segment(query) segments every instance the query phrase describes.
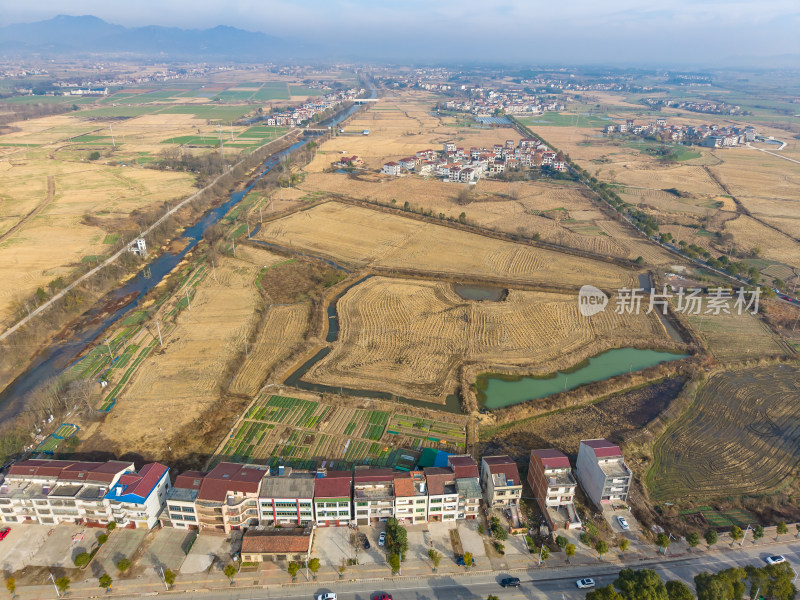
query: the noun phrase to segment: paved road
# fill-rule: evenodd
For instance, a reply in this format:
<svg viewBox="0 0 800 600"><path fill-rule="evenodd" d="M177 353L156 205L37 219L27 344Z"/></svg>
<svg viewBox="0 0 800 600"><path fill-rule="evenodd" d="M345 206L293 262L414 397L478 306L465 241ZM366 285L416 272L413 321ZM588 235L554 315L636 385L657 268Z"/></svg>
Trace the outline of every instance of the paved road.
<svg viewBox="0 0 800 600"><path fill-rule="evenodd" d="M576 589L575 580L584 577L593 577L600 587L613 582L620 568L618 564L605 564L598 562L592 565L521 570L516 571L512 574L522 580L521 588L505 590L499 586L500 579L509 574L501 571L466 573L427 578L422 577L380 578L328 583L300 583L293 585L274 585L267 587L227 587L210 590L192 588L191 584L177 585L174 592L159 591L142 594L121 583L108 596L124 596L130 598L151 598L155 596L176 596L206 600L247 600L266 599L309 600L319 593L330 591L336 592L340 600L372 600L376 592L383 591L390 593L395 600L484 600L490 593L504 600L525 598L531 600L578 600L585 597L585 592ZM747 540L743 546L727 552L707 552L643 561L633 568L648 567L658 571L663 580L681 579L691 584L695 574L704 571L718 571L732 566L752 564L763 566L765 556L771 553L782 553L792 564L800 565L800 541L793 540L786 543L754 546ZM18 598L25 599L55 597L53 588L35 586L37 589L18 590ZM98 597L94 583L91 589L76 585L70 591L70 598Z"/></svg>

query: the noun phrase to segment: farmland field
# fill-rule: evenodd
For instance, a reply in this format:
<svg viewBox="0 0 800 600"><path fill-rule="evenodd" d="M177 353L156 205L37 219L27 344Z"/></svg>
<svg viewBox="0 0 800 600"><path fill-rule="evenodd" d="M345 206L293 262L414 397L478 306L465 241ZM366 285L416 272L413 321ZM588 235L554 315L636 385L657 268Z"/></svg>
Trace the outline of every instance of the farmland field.
<svg viewBox="0 0 800 600"><path fill-rule="evenodd" d="M731 302L731 314L704 314L708 307L705 302L699 314L685 314L686 318L714 355L719 361L756 359L771 356L786 356L789 352L787 345L771 331L769 327L752 314L745 312L738 315Z"/></svg>
<svg viewBox="0 0 800 600"><path fill-rule="evenodd" d="M319 362L304 376L305 380L334 386L343 385L359 389L377 390L440 403L453 391L457 367L464 362L501 366L536 366L557 358L564 358L593 346L600 340L620 344L666 342L667 336L655 315L616 315L607 313L588 319L580 317L574 296L512 290L503 302L476 302L461 300L449 284L378 277L373 277L348 291L338 302L339 338L330 354Z"/></svg>
<svg viewBox="0 0 800 600"><path fill-rule="evenodd" d="M257 234L258 238L281 245L298 247L358 266L374 265L393 268L413 267L422 271L492 277L527 283L549 283L579 287L587 282L602 288L618 289L635 282L635 272L610 264L561 254L551 251L494 239L366 208L351 206L335 202L328 202L267 224Z"/></svg>
<svg viewBox="0 0 800 600"><path fill-rule="evenodd" d="M251 405L232 431L218 454L212 459L212 463L224 460L274 465L281 464L305 468L316 468L324 462L328 468L348 468L358 464L395 467L407 470L414 467L423 449L434 448L458 453L465 451L466 436L463 417L451 417L451 421L441 421L399 412L391 405L368 407L353 406L351 400L347 405L329 404L317 399L304 399L275 395L261 396Z"/></svg>
<svg viewBox="0 0 800 600"><path fill-rule="evenodd" d="M265 251L255 251L259 255L251 259L225 258L217 262L213 278L205 265L192 271L179 288L193 289L188 303L180 292L176 296L177 303L160 317L175 324L161 329L165 346L159 347L150 328L146 339L153 351L139 361L116 397L116 404L105 419L100 430L103 437L112 440L117 455L132 451L141 452L146 449L152 456L166 453L167 440L185 428L205 409L218 400L235 366L232 361L245 353L245 338L254 326L261 297L254 282L263 264L282 259Z"/></svg>
<svg viewBox="0 0 800 600"><path fill-rule="evenodd" d="M654 461L646 479L653 497L659 501L689 499L718 498L748 494L769 494L790 483L797 469L797 456L800 451L800 407L795 400L800 392L800 372L796 365L775 365L714 374L699 392L690 408L662 434L653 448Z"/></svg>

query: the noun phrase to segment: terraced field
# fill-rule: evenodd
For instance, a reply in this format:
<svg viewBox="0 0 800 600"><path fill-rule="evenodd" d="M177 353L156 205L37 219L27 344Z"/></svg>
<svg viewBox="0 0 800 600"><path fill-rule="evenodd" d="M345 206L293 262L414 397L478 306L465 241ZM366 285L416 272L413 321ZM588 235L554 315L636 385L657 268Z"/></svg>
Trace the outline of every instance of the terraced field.
<svg viewBox="0 0 800 600"><path fill-rule="evenodd" d="M576 352L600 341L618 340L619 345L665 341L667 337L655 315L614 315L612 310L589 319L580 316L573 295L511 290L504 302L472 302L461 299L448 284L414 280L372 277L347 292L338 302L340 333L331 353L314 366L302 379L316 383L380 391L442 403L455 384L456 366L466 362L476 362L499 366L533 366Z"/></svg>
<svg viewBox="0 0 800 600"><path fill-rule="evenodd" d="M274 465L281 464L312 469L324 463L331 468L347 468L357 464L366 464L407 469L413 468L422 450L429 447L463 453L466 440L463 418L456 417L454 422L438 421L384 410L332 405L317 401L275 395L261 397L253 403L231 433L220 453L211 462L223 460L244 461Z"/></svg>
<svg viewBox="0 0 800 600"><path fill-rule="evenodd" d="M646 479L652 497L659 501L673 501L771 493L790 483L797 469L800 452L800 405L796 401L800 393L800 368L794 365L778 365L719 373L712 376L684 415L665 431L653 447L654 461Z"/></svg>

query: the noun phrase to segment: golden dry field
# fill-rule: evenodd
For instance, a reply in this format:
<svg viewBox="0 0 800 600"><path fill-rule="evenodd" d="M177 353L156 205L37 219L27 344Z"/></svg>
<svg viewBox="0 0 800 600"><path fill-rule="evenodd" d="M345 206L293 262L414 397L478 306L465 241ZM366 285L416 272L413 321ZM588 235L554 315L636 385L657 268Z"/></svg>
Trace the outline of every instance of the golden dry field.
<svg viewBox="0 0 800 600"><path fill-rule="evenodd" d="M309 302L301 302L296 304L270 306L265 315L258 335L250 347L248 353L234 377L229 389L231 393L253 396L258 392L275 366L281 361L291 356L293 351L302 341L308 329L311 307Z"/></svg>
<svg viewBox="0 0 800 600"><path fill-rule="evenodd" d="M200 414L218 400L239 365L235 363L245 352L245 340L254 327L261 298L254 282L264 263L279 262L282 258L263 251L258 254L257 261L229 257L218 260L213 273L206 273L205 278L196 287L190 302L175 317L174 327L164 329L164 347L158 347L141 363L117 398L116 404L105 419L99 430L103 437L112 440L116 454L146 450L152 455L167 454L166 441L186 427ZM265 344L258 344L258 350L263 352ZM179 289L175 297L180 299L181 294Z"/></svg>
<svg viewBox="0 0 800 600"><path fill-rule="evenodd" d="M635 272L607 263L566 255L553 251L512 243L379 211L335 202L329 202L266 224L255 237L284 246L303 249L360 267L373 265L394 268L412 268L433 273L458 274L475 277L501 278L510 282L549 284L580 287L588 282L602 288L618 289L635 283Z"/></svg>
<svg viewBox="0 0 800 600"><path fill-rule="evenodd" d="M37 157L25 158L15 157L11 160L0 162L3 184L0 190L0 217L3 223L0 244L0 324L9 325L15 309L14 302L29 298L38 287L45 287L49 281L67 274L78 264L89 257L109 255L114 245L105 243L107 231L101 227L84 223L84 217L89 216L112 222L126 221L132 212L184 197L192 192L192 178L189 174L141 169L134 169L90 163L68 162Z"/></svg>
<svg viewBox="0 0 800 600"><path fill-rule="evenodd" d="M535 367L556 358L564 358L601 340L629 344L656 344L669 339L656 315L616 315L611 311L590 318L580 317L574 295L511 290L502 302L479 302L464 300L446 283L372 277L348 291L338 302L339 338L330 354L314 366L304 377L307 381L383 391L442 403L455 384L456 368L463 363L479 363L496 367Z"/></svg>

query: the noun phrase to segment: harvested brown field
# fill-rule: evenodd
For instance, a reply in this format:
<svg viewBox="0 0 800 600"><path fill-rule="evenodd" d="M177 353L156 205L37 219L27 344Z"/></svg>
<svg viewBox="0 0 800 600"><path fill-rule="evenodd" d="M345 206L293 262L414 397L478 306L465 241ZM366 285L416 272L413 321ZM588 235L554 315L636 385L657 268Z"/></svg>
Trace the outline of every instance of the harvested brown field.
<svg viewBox="0 0 800 600"><path fill-rule="evenodd" d="M233 379L229 388L230 393L254 396L265 383L273 368L292 354L293 350L302 342L309 326L311 305L309 301L295 304L269 306L258 335L249 348L249 353L245 358Z"/></svg>
<svg viewBox="0 0 800 600"><path fill-rule="evenodd" d="M800 260L800 244L789 237L764 225L751 217L742 215L737 218L726 222L723 230L732 235L736 247L744 252L751 252L755 247L761 250L759 256L789 265L797 265Z"/></svg>
<svg viewBox="0 0 800 600"><path fill-rule="evenodd" d="M315 365L304 377L307 381L387 392L441 403L455 386L457 367L464 363L478 363L500 367L534 367L556 358L565 358L602 340L623 343L656 343L669 339L655 315L614 315L612 310L589 319L580 316L575 296L511 290L503 302L474 302L461 299L447 283L372 277L348 291L338 302L339 338L330 354Z"/></svg>
<svg viewBox="0 0 800 600"><path fill-rule="evenodd" d="M796 425L800 419L800 405L796 402L800 389L800 371L796 365L775 365L717 373L702 387L689 409L660 436L653 448L654 462L645 480L653 498L660 501L721 498L749 494L763 495L775 492L791 483L796 473L798 453L800 449L800 431Z"/></svg>
<svg viewBox="0 0 800 600"><path fill-rule="evenodd" d="M257 234L258 238L285 246L300 248L357 266L373 265L394 268L411 268L432 273L467 274L473 277L490 277L528 283L555 284L578 287L590 282L598 287L617 289L635 283L635 273L611 264L561 254L556 252L499 240L376 210L333 202L328 202L313 208L267 224Z"/></svg>

